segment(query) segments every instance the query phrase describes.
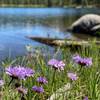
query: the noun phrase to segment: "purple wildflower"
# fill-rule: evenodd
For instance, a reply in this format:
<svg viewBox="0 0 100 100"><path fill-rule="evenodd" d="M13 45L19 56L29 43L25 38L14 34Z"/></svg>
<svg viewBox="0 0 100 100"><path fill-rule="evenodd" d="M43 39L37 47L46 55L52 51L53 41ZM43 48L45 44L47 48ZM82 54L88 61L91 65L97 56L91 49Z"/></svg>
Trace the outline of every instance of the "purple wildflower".
<svg viewBox="0 0 100 100"><path fill-rule="evenodd" d="M37 82L41 83L42 84L47 84L48 82L46 78L45 77L41 77L41 76L37 78Z"/></svg>
<svg viewBox="0 0 100 100"><path fill-rule="evenodd" d="M34 75L34 70L33 70L30 68L23 67L19 66L14 66L16 67L10 67L6 68L6 74L7 74L13 78L18 79L25 79L26 77L30 77Z"/></svg>
<svg viewBox="0 0 100 100"><path fill-rule="evenodd" d="M4 80L0 80L0 86L1 88L4 84Z"/></svg>
<svg viewBox="0 0 100 100"><path fill-rule="evenodd" d="M34 71L30 68L25 68L26 72L25 75L26 73L26 77L30 77L34 75L33 74L36 72Z"/></svg>
<svg viewBox="0 0 100 100"><path fill-rule="evenodd" d="M82 66L91 66L92 64L92 58L83 58L78 55L74 56L73 55L73 60L77 63Z"/></svg>
<svg viewBox="0 0 100 100"><path fill-rule="evenodd" d="M88 100L88 97L86 95L83 100Z"/></svg>
<svg viewBox="0 0 100 100"><path fill-rule="evenodd" d="M51 59L50 61L49 59L48 65L52 66L54 69L63 70L64 70L65 63L63 61L59 61L55 59Z"/></svg>
<svg viewBox="0 0 100 100"><path fill-rule="evenodd" d="M78 76L74 73L69 72L68 74L67 72L68 78L69 78L73 81L78 79Z"/></svg>
<svg viewBox="0 0 100 100"><path fill-rule="evenodd" d="M41 86L42 87L34 86L33 85L32 90L38 93L43 93L44 91L43 87Z"/></svg>
<svg viewBox="0 0 100 100"><path fill-rule="evenodd" d="M28 91L29 90L21 86L15 89L17 90L17 91L22 94L27 94Z"/></svg>

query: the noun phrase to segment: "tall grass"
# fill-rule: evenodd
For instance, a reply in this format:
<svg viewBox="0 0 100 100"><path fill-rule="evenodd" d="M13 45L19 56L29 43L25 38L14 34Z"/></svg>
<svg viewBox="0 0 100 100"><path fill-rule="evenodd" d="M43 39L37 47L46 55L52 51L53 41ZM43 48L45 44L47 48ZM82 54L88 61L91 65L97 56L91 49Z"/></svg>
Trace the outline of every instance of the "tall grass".
<svg viewBox="0 0 100 100"><path fill-rule="evenodd" d="M1 100L23 100L21 97L22 96L15 88L15 83L19 83L23 85L24 87L28 89L28 93L25 95L24 96L24 100L65 100L83 100L83 99L86 95L89 99L90 100L100 100L100 58L100 51L98 47L94 43L90 48L83 47L80 49L72 51L70 51L70 48L56 48L54 55L51 55L50 52L46 54L41 51L44 51L40 49L36 49L36 52L32 53L33 52L29 52L26 56L22 57L18 57L14 60L6 59L6 60L2 62L1 66L3 66L2 74L1 77L5 82L4 86L0 87L0 96ZM16 65L27 66L35 70L35 74L34 77L27 78L26 80L13 80L11 84L9 85L8 85L11 79L5 72L5 68L6 68L9 66L18 66ZM91 67L82 67L74 62L73 63L72 56L77 53L83 57L91 57L93 61L93 63ZM65 66L63 71L58 71L53 69L47 64L50 59L52 59L53 58L59 59L65 62ZM48 82L47 84L43 85L44 91L44 93L37 93L32 90L32 87L35 85L40 86L38 82L36 80L38 76L43 76L47 78ZM69 72L73 72L77 74L78 78L77 80L73 81L68 78L67 73Z"/></svg>

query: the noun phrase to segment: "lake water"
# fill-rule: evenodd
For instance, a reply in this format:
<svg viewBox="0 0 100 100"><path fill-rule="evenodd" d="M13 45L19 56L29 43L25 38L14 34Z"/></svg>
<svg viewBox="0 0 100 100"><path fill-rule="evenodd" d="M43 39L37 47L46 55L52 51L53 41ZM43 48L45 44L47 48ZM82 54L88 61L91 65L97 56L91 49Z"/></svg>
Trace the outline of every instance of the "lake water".
<svg viewBox="0 0 100 100"><path fill-rule="evenodd" d="M42 46L43 44L33 41L25 37L28 36L34 36L49 37L47 36L54 38L76 38L74 37L82 38L86 39L88 37L84 35L73 35L72 33L66 32L65 31L68 26L69 26L77 19L81 16L85 14L90 13L100 14L100 9L94 8L96 9L84 9L66 8L67 9L61 8L0 8L0 60L6 58L9 54L10 53L12 58L13 57L23 55L25 55L26 54L25 45L30 44L34 46Z"/></svg>

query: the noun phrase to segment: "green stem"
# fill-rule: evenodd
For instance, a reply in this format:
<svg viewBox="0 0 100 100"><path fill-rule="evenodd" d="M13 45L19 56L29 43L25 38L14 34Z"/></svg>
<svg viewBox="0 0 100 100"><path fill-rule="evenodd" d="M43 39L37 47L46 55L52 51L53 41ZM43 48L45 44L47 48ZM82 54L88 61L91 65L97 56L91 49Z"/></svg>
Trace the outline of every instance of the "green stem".
<svg viewBox="0 0 100 100"><path fill-rule="evenodd" d="M14 78L12 78L8 85L9 87L11 83L12 83L13 79Z"/></svg>
<svg viewBox="0 0 100 100"><path fill-rule="evenodd" d="M56 77L56 70L54 70L52 81L52 85L51 83L52 89L52 93L54 89L53 89L55 86L54 82Z"/></svg>

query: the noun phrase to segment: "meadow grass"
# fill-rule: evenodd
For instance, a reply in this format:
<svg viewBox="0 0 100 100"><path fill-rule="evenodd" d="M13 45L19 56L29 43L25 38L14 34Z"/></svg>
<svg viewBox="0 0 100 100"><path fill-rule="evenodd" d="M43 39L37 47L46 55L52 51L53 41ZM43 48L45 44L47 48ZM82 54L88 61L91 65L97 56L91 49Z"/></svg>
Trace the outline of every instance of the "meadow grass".
<svg viewBox="0 0 100 100"><path fill-rule="evenodd" d="M62 47L64 48L56 48L54 54L51 54L47 49L47 53L43 53L43 50L39 49L39 48L34 51L36 52L28 52L26 56L20 57L16 57L16 59L11 60L10 58L3 61L2 60L1 66L3 67L1 75L1 79L5 80L4 81L4 85L2 86L0 86L0 100L88 100L84 98L87 97L88 97L89 100L100 100L100 56L100 51L98 47L98 46L93 43L90 47L86 47L84 46L78 49L73 51L68 48ZM8 75L6 74L5 69L6 68L7 68L10 66L18 66L18 65L22 66L29 67L34 70L35 70L35 73L33 77L28 77L24 80L18 79L14 79L10 84L10 82L12 78ZM78 54L82 57L91 57L92 59L92 65L88 67L89 66L81 66L81 65L74 62L72 58L74 54ZM54 58L62 61L65 63L64 70L59 71L48 65L48 61ZM26 94L22 93L16 89L15 84L19 84L24 87L27 88L28 92ZM36 81L39 76L42 76L46 78L48 82L47 84L40 84L40 83ZM41 86L44 88L44 92L42 93L35 92L32 88L34 86ZM72 80L68 77L67 73L70 72L76 73L77 77L78 77L77 80Z"/></svg>

